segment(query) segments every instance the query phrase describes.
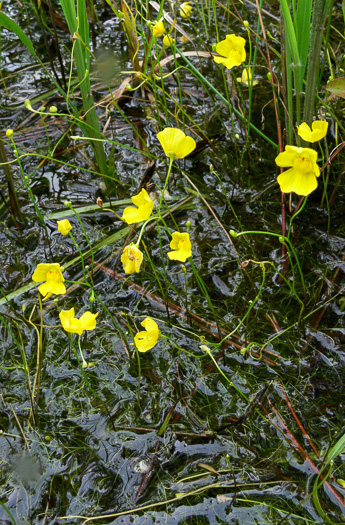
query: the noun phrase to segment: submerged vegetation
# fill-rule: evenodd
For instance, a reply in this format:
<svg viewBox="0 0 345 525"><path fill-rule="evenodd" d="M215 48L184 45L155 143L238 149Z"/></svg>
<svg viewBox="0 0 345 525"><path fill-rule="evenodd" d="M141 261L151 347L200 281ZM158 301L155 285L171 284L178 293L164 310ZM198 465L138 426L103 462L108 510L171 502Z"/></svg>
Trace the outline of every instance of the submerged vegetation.
<svg viewBox="0 0 345 525"><path fill-rule="evenodd" d="M1 474L0 522L18 524L93 523L246 524L345 524L344 343L345 326L344 233L344 112L345 84L343 65L345 11L342 2L327 0L193 0L182 2L143 0L23 0L1 4L1 142L0 230L2 274L0 290L1 390L0 442Z"/></svg>

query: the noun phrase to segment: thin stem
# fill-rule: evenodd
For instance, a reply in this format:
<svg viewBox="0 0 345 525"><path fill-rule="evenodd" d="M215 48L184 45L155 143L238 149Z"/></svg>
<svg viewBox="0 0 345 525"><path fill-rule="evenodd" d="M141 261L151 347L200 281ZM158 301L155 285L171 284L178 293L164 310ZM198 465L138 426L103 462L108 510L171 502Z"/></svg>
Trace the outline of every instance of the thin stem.
<svg viewBox="0 0 345 525"><path fill-rule="evenodd" d="M80 354L82 361L82 368L84 369L88 367L88 364L84 358L83 353L81 347L81 335L79 335L78 340L78 346Z"/></svg>

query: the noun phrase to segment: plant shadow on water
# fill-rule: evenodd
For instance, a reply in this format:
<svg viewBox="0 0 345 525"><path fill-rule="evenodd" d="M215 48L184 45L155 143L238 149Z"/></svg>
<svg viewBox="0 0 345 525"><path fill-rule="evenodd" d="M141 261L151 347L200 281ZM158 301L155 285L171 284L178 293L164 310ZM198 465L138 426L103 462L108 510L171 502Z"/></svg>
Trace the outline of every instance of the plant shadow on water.
<svg viewBox="0 0 345 525"><path fill-rule="evenodd" d="M277 524L345 522L344 423L344 243L342 153L337 154L319 178L318 187L304 203L297 194L285 195L286 229L282 235L282 196L276 181L277 133L271 80L264 39L255 37L261 32L258 13L250 2L193 2L190 19L166 2L124 2L91 3L86 17L85 2L77 1L79 20L88 19L91 31L70 37L66 2L42 1L40 7L26 0L1 7L1 59L2 169L11 168L1 180L0 226L1 293L0 443L1 471L0 523L40 525L57 523L170 524ZM331 124L326 140L321 140L320 168L343 138L341 102L324 94L328 76L341 76L335 60L344 20L335 12L323 51L317 111ZM155 204L156 221L149 218L140 242L145 261L130 276L123 271L124 244L134 243L135 225L118 219L143 188ZM211 57L212 44L232 33L245 37L256 86L245 86L242 65L230 71ZM295 135L289 119L285 122L281 95L279 6L268 2L262 15L276 77L272 85L289 138ZM60 263L68 292L43 299L32 277L39 263ZM196 140L196 150L170 158L156 134L169 127L183 129ZM147 20L161 17L164 4L164 29L176 38L176 47L162 49L161 37L153 38ZM143 344L153 337L141 323L148 317L159 326L155 348L142 352L135 334L146 331ZM287 99L293 125L298 119L298 80ZM193 258L174 259L174 255L190 237ZM61 313L72 310L76 330L63 330ZM91 71L78 69L73 65L87 49ZM34 45L35 55L5 16L17 23ZM61 235L56 222L67 219L72 226L71 234ZM176 246L172 246L171 231L183 234ZM88 311L99 316L86 323L81 316ZM90 81L93 99L82 90ZM287 230L298 205L303 208ZM93 114L84 120L84 107Z"/></svg>

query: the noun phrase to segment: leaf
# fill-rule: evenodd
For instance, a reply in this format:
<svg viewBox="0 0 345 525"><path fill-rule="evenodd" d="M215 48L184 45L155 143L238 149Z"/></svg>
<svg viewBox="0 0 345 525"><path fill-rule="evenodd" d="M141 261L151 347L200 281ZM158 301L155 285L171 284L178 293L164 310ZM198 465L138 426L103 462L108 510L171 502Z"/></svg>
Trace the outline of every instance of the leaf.
<svg viewBox="0 0 345 525"><path fill-rule="evenodd" d="M10 18L5 14L1 12L0 13L0 25L5 28L15 33L21 41L35 58L37 58L34 49L33 45L31 41L17 24L15 21Z"/></svg>
<svg viewBox="0 0 345 525"><path fill-rule="evenodd" d="M336 79L335 79L330 82L326 85L326 89L333 95L338 97L345 98L345 77L341 77Z"/></svg>
<svg viewBox="0 0 345 525"><path fill-rule="evenodd" d="M198 463L198 466L215 474L219 475L219 472L215 470L212 466L202 463Z"/></svg>

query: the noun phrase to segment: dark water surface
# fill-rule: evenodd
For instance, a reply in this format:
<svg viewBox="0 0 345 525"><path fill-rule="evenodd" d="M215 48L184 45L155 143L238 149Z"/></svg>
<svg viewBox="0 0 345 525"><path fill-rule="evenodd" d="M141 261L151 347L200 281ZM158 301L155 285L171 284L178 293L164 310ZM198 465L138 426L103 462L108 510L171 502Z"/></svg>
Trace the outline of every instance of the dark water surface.
<svg viewBox="0 0 345 525"><path fill-rule="evenodd" d="M86 371L87 383L59 321L56 305L50 300L44 303L43 349L39 404L34 424L20 349L25 352L32 387L37 369L37 332L28 319L40 326L36 287L1 304L0 312L6 322L1 328L0 417L1 498L0 522L26 524L82 523L79 517L56 521L61 516L100 516L93 524L260 524L297 523L324 523L309 497L316 477L312 464L320 468L327 451L342 435L344 424L344 304L338 294L344 286L344 184L340 185L329 219L326 207L321 205L322 180L294 224L293 240L303 271L307 291L304 295L295 263L295 289L305 308L298 323L302 305L281 279L281 243L270 235L253 235L233 239L234 247L202 200L187 190L192 187L175 168L168 193L179 203L192 194L193 198L173 215L182 232L189 219L194 263L208 290L214 313L200 290L188 261L186 265L188 310L201 319L197 325L170 308L169 319L165 307L147 294L163 295L147 259L140 273L128 278L141 288L130 287L113 273L125 275L115 256L94 276L95 290L114 317L117 327L97 300L92 306L99 314L96 330L82 336L84 357L96 365ZM21 160L38 208L45 219L46 233L23 184L18 165L11 166L26 222L17 229L7 206L0 208L1 288L6 295L29 283L38 262L55 262L66 265L79 255L71 239L58 234L55 214L66 210L65 199L77 207L95 204L100 195L105 201L127 199L134 195L147 166L144 154L108 144L105 148L116 183L99 177L90 145L61 154L58 159L74 167L28 156ZM214 145L179 163L208 202L226 230L281 232L281 194L276 180L275 149L253 133L243 160L239 163L246 140L246 127L236 118L233 125L227 107L215 97L215 105L192 73L183 70L180 74L184 108L209 137L220 135ZM69 126L61 117L47 117L46 126L23 106L24 99L34 99L54 86L13 33L1 30L1 111L2 133L13 127L15 144L22 152L48 155L47 133L52 148ZM155 133L168 125L140 90L123 98L119 107L97 108L102 129L109 117L109 138L132 148L140 147L133 128L144 138L149 152L158 158L153 182L162 187L167 167ZM120 71L132 71L126 37L109 6L96 1L99 22L92 25L91 49L103 68L92 66L95 101L109 94L104 75L114 91L122 82ZM168 276L171 286L162 285L169 301L186 309L185 280L181 264L166 260L164 270L156 226L143 236L155 266ZM131 345L128 352L118 330L132 342L127 319L134 330L146 315L156 319L163 334L191 354L180 352L163 337L152 351L141 355L140 394L138 361ZM234 330L259 292L263 274L261 266L250 262L244 269L239 263L249 259L268 262L261 296L232 340L237 346L226 345L214 354L223 373L249 398L248 403L224 378L200 349L202 335L210 345L217 342L215 321L227 332ZM253 92L253 123L276 143L274 112L264 64L259 54L256 77L260 82ZM48 63L46 44L30 3L12 3L1 6L29 35L41 60ZM112 213L96 209L79 214L93 247L124 227ZM197 50L216 41L212 11L207 36L196 12L191 19L202 35L200 43L187 20L177 22L193 37ZM88 290L80 288L58 300L60 309L90 310ZM332 520L339 521L345 509L327 487L319 490L322 508ZM210 59L191 58L194 65L224 94L224 85L219 69ZM69 73L70 34L57 26L65 72ZM238 21L221 16L219 22L220 38L231 32L246 36ZM96 251L95 262L100 262L123 247L126 235ZM345 478L344 455L339 455L329 483L344 493L335 480ZM84 253L89 248L75 215L69 214L74 236ZM66 278L76 281L82 277L80 261L65 269ZM54 92L43 101L47 107L54 104L62 114L66 103ZM330 174L329 196L342 164L336 159ZM238 6L253 27L257 27L255 10ZM278 22L266 16L266 29L277 36ZM61 76L52 37L46 32L58 75ZM176 97L176 75L165 81L172 97ZM228 86L235 108L242 104L233 87ZM330 116L329 151L334 147L334 127ZM161 230L163 253L169 250L169 237ZM74 142L65 136L59 149L73 148ZM288 264L285 275L291 285L294 276ZM169 423L164 433L158 432L169 414ZM280 78L278 59L273 56L273 66ZM1 177L1 192L7 196L7 186ZM184 52L193 49L189 44L178 44ZM6 149L10 161L15 157L9 144ZM223 183L208 169L211 163ZM169 101L168 107L174 115L175 105ZM127 512L143 505L144 511ZM267 6L277 16L277 6ZM296 440L306 454L297 451ZM307 433L320 456L312 449ZM106 519L103 514L120 514ZM248 95L244 86L245 108ZM176 229L170 217L169 228Z"/></svg>

